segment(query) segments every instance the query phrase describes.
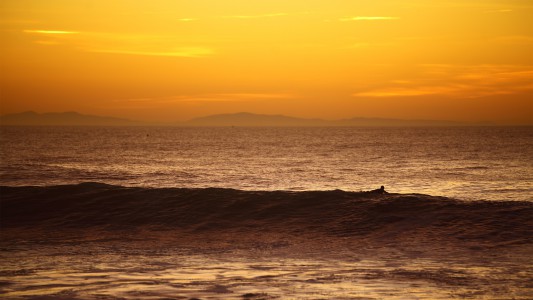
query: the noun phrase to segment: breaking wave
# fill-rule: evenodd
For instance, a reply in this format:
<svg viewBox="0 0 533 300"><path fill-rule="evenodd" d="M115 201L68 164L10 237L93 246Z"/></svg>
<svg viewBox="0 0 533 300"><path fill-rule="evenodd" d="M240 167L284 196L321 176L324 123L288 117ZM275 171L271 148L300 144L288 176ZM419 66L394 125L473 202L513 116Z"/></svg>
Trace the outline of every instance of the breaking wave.
<svg viewBox="0 0 533 300"><path fill-rule="evenodd" d="M418 194L383 194L376 192L316 191L295 192L285 191L246 191L230 189L148 188L113 186L100 183L84 183L76 185L37 187L0 187L1 203L1 228L98 228L106 230L134 228L175 229L194 233L201 232L233 231L242 234L252 234L263 231L296 234L317 234L341 237L366 237L391 240L418 238L428 240L470 241L485 245L504 245L527 244L533 242L533 202L464 201Z"/></svg>

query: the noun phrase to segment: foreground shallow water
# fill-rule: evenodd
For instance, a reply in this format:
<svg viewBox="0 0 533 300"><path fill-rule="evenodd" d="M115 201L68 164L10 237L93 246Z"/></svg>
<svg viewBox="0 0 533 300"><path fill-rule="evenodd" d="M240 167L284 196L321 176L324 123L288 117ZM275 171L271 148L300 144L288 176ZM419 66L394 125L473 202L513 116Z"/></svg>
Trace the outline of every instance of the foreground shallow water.
<svg viewBox="0 0 533 300"><path fill-rule="evenodd" d="M344 248L335 253L314 249L310 250L305 244L293 247L284 242L248 244L249 248L215 242L217 247L211 247L208 240L190 247L172 246L168 241L158 246L137 242L123 242L116 240L109 241L42 243L35 241L19 240L3 245L0 260L0 291L2 297L12 299L275 299L452 299L533 299L533 266L528 260L527 249L509 254L480 252L476 255L459 253L446 256L430 255L419 252L406 253L392 249L367 248L358 253L355 246Z"/></svg>

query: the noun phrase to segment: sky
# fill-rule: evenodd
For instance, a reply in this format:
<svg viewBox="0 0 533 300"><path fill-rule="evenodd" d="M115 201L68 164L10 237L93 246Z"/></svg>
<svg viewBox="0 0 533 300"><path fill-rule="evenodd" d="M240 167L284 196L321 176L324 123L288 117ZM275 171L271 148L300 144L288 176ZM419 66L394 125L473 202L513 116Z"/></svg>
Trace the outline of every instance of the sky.
<svg viewBox="0 0 533 300"><path fill-rule="evenodd" d="M146 121L173 122L213 114L243 112L285 115L308 118L336 119L358 117L447 120L504 124L533 124L533 1L527 0L242 0L108 0L104 1L68 0L2 0L0 4L0 114L28 111L49 112L74 111Z"/></svg>

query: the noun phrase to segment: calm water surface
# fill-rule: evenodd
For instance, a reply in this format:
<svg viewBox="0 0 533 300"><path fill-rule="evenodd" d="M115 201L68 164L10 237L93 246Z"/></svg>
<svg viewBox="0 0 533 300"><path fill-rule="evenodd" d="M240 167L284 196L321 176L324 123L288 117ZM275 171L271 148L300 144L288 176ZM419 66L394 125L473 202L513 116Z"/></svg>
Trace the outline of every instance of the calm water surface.
<svg viewBox="0 0 533 300"><path fill-rule="evenodd" d="M190 128L168 127L2 127L0 138L0 185L44 185L67 184L91 181L130 186L175 187L220 187L250 190L322 190L339 189L355 191L373 189L385 184L388 191L402 193L421 193L466 199L509 200L533 200L533 127L407 128Z"/></svg>

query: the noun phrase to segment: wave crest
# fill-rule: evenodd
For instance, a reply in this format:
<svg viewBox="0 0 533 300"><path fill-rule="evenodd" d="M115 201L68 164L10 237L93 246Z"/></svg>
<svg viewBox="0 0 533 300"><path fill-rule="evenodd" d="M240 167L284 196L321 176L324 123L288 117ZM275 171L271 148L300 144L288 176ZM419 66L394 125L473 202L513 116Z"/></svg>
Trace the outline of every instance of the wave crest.
<svg viewBox="0 0 533 300"><path fill-rule="evenodd" d="M100 183L84 183L76 185L37 187L0 187L2 210L1 227L6 228L39 227L46 228L99 228L108 230L143 227L184 230L190 232L207 232L230 231L253 234L259 231L280 232L292 234L322 234L341 237L363 237L391 241L408 238L413 239L485 242L502 245L531 243L533 235L533 203L527 202L461 201L442 197L414 194L382 194L369 192L321 191L292 192L286 191L247 191L214 188L198 189L176 188L148 188L113 186Z"/></svg>

